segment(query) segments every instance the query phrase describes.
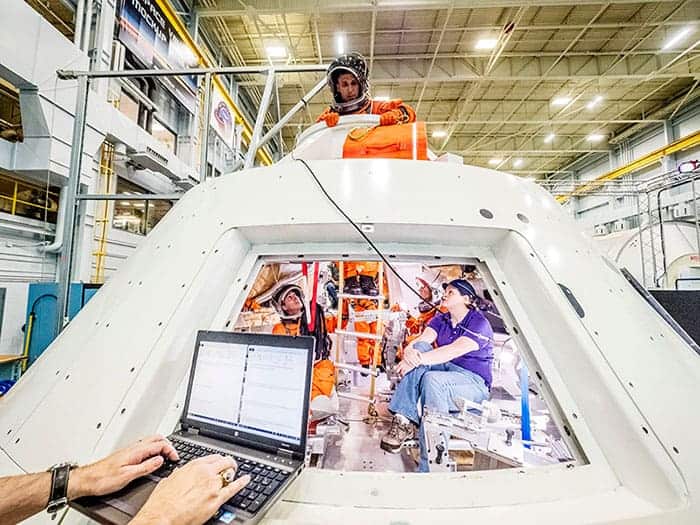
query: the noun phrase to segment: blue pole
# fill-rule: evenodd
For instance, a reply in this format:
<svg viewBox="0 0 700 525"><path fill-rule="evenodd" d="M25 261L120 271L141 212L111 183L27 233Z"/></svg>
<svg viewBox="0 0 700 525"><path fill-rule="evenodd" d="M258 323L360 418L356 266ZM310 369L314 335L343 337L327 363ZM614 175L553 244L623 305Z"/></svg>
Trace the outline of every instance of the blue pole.
<svg viewBox="0 0 700 525"><path fill-rule="evenodd" d="M529 376L527 367L524 362L522 362L520 372L521 398L521 439L524 441L531 441L531 436L530 408L529 405ZM530 448L530 444L525 444L525 448Z"/></svg>

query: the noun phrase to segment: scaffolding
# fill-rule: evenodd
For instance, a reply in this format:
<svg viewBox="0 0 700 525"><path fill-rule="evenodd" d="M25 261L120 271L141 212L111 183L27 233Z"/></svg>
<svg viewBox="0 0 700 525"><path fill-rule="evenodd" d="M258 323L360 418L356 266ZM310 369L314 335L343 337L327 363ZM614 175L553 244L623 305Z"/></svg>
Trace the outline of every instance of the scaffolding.
<svg viewBox="0 0 700 525"><path fill-rule="evenodd" d="M663 200L670 190L688 184L690 188L696 243L696 250L700 256L700 206L698 202L700 195L698 184L700 180L700 169L682 173L675 170L637 181L629 180L599 181L586 192L585 196L609 196L617 198L629 197L633 199L636 207L636 226L640 252L640 258L643 284L645 288L661 288L668 269L664 225L668 220L663 211L671 204ZM538 183L556 196L568 196L581 187L574 181L544 181Z"/></svg>

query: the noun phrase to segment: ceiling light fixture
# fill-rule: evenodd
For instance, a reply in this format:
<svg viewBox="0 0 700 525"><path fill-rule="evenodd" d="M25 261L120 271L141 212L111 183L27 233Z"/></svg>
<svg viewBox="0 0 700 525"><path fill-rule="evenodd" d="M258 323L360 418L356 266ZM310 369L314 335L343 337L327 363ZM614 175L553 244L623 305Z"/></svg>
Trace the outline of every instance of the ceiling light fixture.
<svg viewBox="0 0 700 525"><path fill-rule="evenodd" d="M513 161L513 166L514 168L518 168L522 166L523 164L523 160L522 158L518 158Z"/></svg>
<svg viewBox="0 0 700 525"><path fill-rule="evenodd" d="M475 48L477 50L490 50L494 49L497 45L499 39L491 38L482 38L477 41Z"/></svg>
<svg viewBox="0 0 700 525"><path fill-rule="evenodd" d="M590 110L594 109L601 101L602 103L603 97L600 95L596 95L586 106L588 110Z"/></svg>
<svg viewBox="0 0 700 525"><path fill-rule="evenodd" d="M544 143L548 143L547 144L552 142L556 136L554 133L550 133L544 137Z"/></svg>
<svg viewBox="0 0 700 525"><path fill-rule="evenodd" d="M501 158L493 158L488 161L489 165L496 166L503 162L503 159Z"/></svg>
<svg viewBox="0 0 700 525"><path fill-rule="evenodd" d="M336 50L338 55L341 55L345 53L345 36L343 33L339 33L336 37Z"/></svg>
<svg viewBox="0 0 700 525"><path fill-rule="evenodd" d="M551 104L555 106L565 106L569 104L572 100L573 99L569 96L559 96L552 99Z"/></svg>
<svg viewBox="0 0 700 525"><path fill-rule="evenodd" d="M266 49L267 55L269 59L278 58L286 58L287 54L286 47L279 45L269 45Z"/></svg>
<svg viewBox="0 0 700 525"><path fill-rule="evenodd" d="M691 31L691 27L686 27L680 31L664 44L661 50L667 50L672 48L683 40Z"/></svg>
<svg viewBox="0 0 700 525"><path fill-rule="evenodd" d="M589 135L588 134L587 140L591 142L598 142L602 141L605 137L605 135L598 133L593 133Z"/></svg>
<svg viewBox="0 0 700 525"><path fill-rule="evenodd" d="M432 137L435 138L444 138L447 136L447 132L444 130L436 130L432 132Z"/></svg>

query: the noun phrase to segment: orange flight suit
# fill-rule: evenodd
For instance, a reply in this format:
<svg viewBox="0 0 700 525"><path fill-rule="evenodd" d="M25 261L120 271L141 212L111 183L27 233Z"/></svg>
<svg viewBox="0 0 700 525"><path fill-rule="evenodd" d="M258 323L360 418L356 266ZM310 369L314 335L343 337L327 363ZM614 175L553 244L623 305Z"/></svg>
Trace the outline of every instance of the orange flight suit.
<svg viewBox="0 0 700 525"><path fill-rule="evenodd" d="M379 270L379 261L357 261L359 262L350 261L343 263L343 276L344 280L361 275L370 277L373 279L377 278Z"/></svg>
<svg viewBox="0 0 700 525"><path fill-rule="evenodd" d="M343 302L343 317L342 326L344 330L348 323L349 312L348 307L349 302L353 302L353 310L357 313L375 310L377 309L377 301L365 299L349 299ZM357 354L358 360L361 365L370 365L372 361L372 356L374 352L375 341L371 339L357 339ZM377 334L377 321L356 320L354 323L354 332ZM379 365L381 361L381 354L376 364Z"/></svg>
<svg viewBox="0 0 700 525"><path fill-rule="evenodd" d="M335 368L332 362L326 359L323 359L316 362L313 367L311 395L311 400L320 395L331 396L335 383ZM272 335L283 335L296 336L300 335L300 319L295 322L281 322L274 325Z"/></svg>

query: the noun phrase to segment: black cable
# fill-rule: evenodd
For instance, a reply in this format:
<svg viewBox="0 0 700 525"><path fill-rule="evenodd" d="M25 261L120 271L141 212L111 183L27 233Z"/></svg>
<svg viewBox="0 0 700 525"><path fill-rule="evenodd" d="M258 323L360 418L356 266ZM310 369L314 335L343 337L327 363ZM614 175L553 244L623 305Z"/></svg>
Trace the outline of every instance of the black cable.
<svg viewBox="0 0 700 525"><path fill-rule="evenodd" d="M36 306L41 299L48 297L57 300L57 296L55 294L51 293L45 293L40 295L34 300L34 301L31 307L30 312L31 314L35 314L35 310Z"/></svg>
<svg viewBox="0 0 700 525"><path fill-rule="evenodd" d="M409 284L398 272L372 241L352 219L337 203L326 190L319 180L314 172L304 159L292 157L293 159L302 163L306 168L322 192L328 200L342 215L354 228L363 238L380 258L396 277L418 297L423 301L431 305L435 310L439 307L431 301L426 301L414 287Z"/></svg>

